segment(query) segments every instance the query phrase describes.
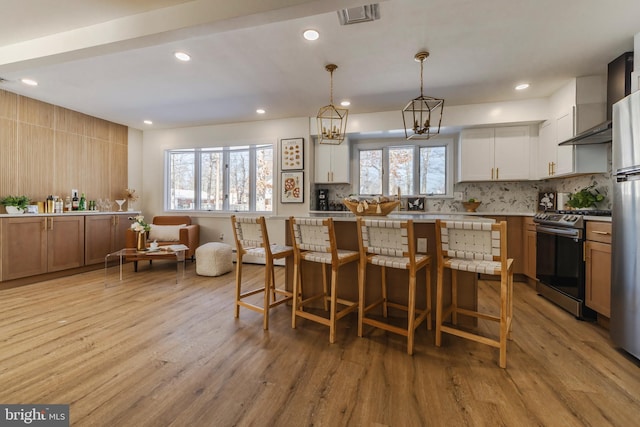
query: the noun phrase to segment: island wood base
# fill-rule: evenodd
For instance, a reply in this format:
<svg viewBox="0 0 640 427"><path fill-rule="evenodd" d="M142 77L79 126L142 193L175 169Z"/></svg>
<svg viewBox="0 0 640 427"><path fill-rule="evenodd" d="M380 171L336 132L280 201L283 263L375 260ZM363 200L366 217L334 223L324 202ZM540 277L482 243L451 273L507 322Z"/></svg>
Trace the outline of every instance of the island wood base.
<svg viewBox="0 0 640 427"><path fill-rule="evenodd" d="M414 222L414 228L415 238L427 238L427 253L432 255L431 277L432 287L432 316L435 322L435 311L437 272L435 226L434 222ZM458 306L473 310L477 310L477 275L473 273L458 272ZM388 300L406 304L408 293L408 272L404 270L399 270L387 268ZM349 300L358 300L358 266L355 262L340 268L338 275L340 293L339 297ZM356 223L355 219L350 220L335 220L334 225L338 248L359 251ZM303 282L305 295L310 295L320 292L322 288L322 265L315 263L304 263L302 268ZM380 267L368 264L366 273L367 289L367 303L381 298L381 284ZM416 309L424 309L426 287L424 274L419 274L417 278ZM286 263L286 289L291 291L293 287L293 258L289 257ZM467 316L460 315L458 320L459 324L476 325L477 319ZM292 245L291 236L288 219L286 222L286 244ZM445 289L449 289L451 277L450 271L446 270L444 278ZM451 303L450 292L445 290L444 301L445 307ZM398 310L392 310L390 316L406 316L405 312ZM323 307L319 301L318 308Z"/></svg>

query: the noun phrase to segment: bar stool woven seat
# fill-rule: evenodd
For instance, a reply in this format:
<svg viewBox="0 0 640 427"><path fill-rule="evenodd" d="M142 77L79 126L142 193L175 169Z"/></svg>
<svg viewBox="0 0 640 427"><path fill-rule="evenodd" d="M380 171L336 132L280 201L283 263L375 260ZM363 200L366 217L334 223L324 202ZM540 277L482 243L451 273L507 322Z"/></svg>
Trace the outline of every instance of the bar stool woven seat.
<svg viewBox="0 0 640 427"><path fill-rule="evenodd" d="M443 332L499 348L499 367L506 368L507 339L510 338L513 314L513 273L512 269L513 259L507 259L506 221L495 224L473 221L446 221L436 220L437 258L438 264L436 302L436 346L441 346L441 336ZM500 276L500 292L499 315L494 315L457 307L457 271L487 274ZM499 323L498 339L492 338L457 328L457 314L462 314ZM449 307L443 307L443 281L444 269L451 269L451 282L452 302ZM442 323L451 314L451 325Z"/></svg>
<svg viewBox="0 0 640 427"><path fill-rule="evenodd" d="M297 328L296 318L301 317L328 326L330 330L329 337L330 344L335 342L336 328L337 321L349 313L358 309L358 302L345 299L339 297L339 287L338 274L340 267L359 260L359 252L356 251L337 249L333 220L329 218L297 218L291 217L289 222L294 251L294 273L292 323L292 328ZM301 271L304 261L322 264L323 292L315 295L304 297ZM323 300L325 311L329 309L329 318L305 310L305 307L318 300ZM330 291L327 279L327 265L331 266ZM345 307L338 310L338 305Z"/></svg>
<svg viewBox="0 0 640 427"><path fill-rule="evenodd" d="M263 314L263 329L268 330L270 309L291 300L293 294L283 289L276 287L275 279L274 260L288 257L293 255L293 248L289 246L270 244L264 216L256 217L237 217L233 215L231 219L237 253L236 258L236 284L235 307L235 318L239 317L240 306ZM242 291L242 272L243 258L246 254L265 259L264 285L258 288ZM246 301L249 297L263 292L264 298L262 306ZM278 299L278 295L283 297Z"/></svg>
<svg viewBox="0 0 640 427"><path fill-rule="evenodd" d="M413 221L372 220L357 218L357 225L360 248L359 287L359 314L358 335L362 337L364 324L369 325L407 337L407 353L413 355L415 329L427 319L427 328L431 330L431 255L417 254L415 249ZM399 269L408 271L408 300L406 305L389 301L387 295L387 268ZM367 264L380 266L381 275L382 297L369 305L366 305L366 274ZM402 310L407 312L407 327L403 328L366 316L366 314L381 305L384 319L388 317L388 307ZM421 268L425 269L426 299L425 310L416 310L416 291L417 273Z"/></svg>

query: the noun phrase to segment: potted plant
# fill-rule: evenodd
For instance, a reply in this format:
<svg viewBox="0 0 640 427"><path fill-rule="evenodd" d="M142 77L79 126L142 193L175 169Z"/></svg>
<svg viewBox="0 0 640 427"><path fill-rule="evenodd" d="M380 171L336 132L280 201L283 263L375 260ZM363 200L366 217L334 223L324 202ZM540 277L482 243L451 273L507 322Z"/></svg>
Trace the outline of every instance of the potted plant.
<svg viewBox="0 0 640 427"><path fill-rule="evenodd" d="M591 185L580 190L574 193L569 193L569 199L567 203L568 206L574 209L579 209L592 208L596 206L596 204L604 200L604 196L599 193L597 189L595 189L595 185Z"/></svg>
<svg viewBox="0 0 640 427"><path fill-rule="evenodd" d="M7 213L12 214L19 214L23 213L26 209L30 201L29 197L23 196L10 196L5 197L0 200L0 204L4 205Z"/></svg>

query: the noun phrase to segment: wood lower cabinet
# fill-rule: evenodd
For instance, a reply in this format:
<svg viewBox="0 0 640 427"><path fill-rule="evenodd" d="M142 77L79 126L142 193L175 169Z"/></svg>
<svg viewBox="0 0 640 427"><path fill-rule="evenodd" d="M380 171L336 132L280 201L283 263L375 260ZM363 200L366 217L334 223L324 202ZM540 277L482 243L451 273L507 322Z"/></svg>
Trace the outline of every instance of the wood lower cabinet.
<svg viewBox="0 0 640 427"><path fill-rule="evenodd" d="M611 267L611 223L588 221L586 228L585 257L585 279L586 283L585 290L585 304L603 316L610 317Z"/></svg>
<svg viewBox="0 0 640 427"><path fill-rule="evenodd" d="M522 217L518 216L501 216L483 215L484 217L494 219L496 222L507 221L507 257L513 259L513 274L522 274L524 271L522 233Z"/></svg>
<svg viewBox="0 0 640 427"><path fill-rule="evenodd" d="M125 248L125 234L131 223L128 219L128 214L106 214L104 215L87 215L85 221L85 264L88 265L103 263L106 255L120 249Z"/></svg>
<svg viewBox="0 0 640 427"><path fill-rule="evenodd" d="M536 233L535 224L533 221L533 217L523 217L523 273L529 278L535 280L536 278Z"/></svg>
<svg viewBox="0 0 640 427"><path fill-rule="evenodd" d="M84 216L57 216L53 217L27 216L18 218L14 217L2 219L0 238L2 269L0 277L3 281L84 266Z"/></svg>

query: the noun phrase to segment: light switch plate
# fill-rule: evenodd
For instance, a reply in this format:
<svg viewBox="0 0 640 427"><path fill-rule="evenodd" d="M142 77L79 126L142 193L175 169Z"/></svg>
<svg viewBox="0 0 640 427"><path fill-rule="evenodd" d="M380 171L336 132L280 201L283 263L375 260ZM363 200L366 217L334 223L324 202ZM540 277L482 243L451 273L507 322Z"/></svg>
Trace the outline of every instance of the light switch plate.
<svg viewBox="0 0 640 427"><path fill-rule="evenodd" d="M426 254L427 252L427 238L418 238L417 241L417 252L420 253Z"/></svg>
<svg viewBox="0 0 640 427"><path fill-rule="evenodd" d="M463 192L454 192L454 200L457 201L462 201L463 199Z"/></svg>

